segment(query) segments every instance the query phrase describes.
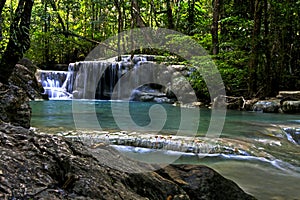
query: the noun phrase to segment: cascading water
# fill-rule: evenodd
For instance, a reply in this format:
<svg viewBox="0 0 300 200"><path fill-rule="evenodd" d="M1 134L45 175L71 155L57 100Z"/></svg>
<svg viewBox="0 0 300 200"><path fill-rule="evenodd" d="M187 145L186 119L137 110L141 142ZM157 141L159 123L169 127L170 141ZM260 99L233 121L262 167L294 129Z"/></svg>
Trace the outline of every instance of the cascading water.
<svg viewBox="0 0 300 200"><path fill-rule="evenodd" d="M43 86L50 99L97 99L108 100L112 98L113 92L115 92L117 99L121 99L121 96L127 95L121 89L122 82L118 80L130 70L139 68L142 63L149 61L153 61L153 57L149 56L145 57L141 56L135 56L131 61L129 56L127 56L122 58L122 60L117 62L99 61L83 61L69 64L68 71L53 71L39 70L37 76L39 81ZM136 85L139 81L139 77L136 76L133 79ZM117 86L117 92L113 89Z"/></svg>
<svg viewBox="0 0 300 200"><path fill-rule="evenodd" d="M45 91L45 94L48 94L49 99L69 99L73 96L71 94L67 92L66 87L67 89L67 83L66 81L70 75L70 72L66 71L56 71L42 70L38 70L36 75L38 80L42 85Z"/></svg>
<svg viewBox="0 0 300 200"><path fill-rule="evenodd" d="M114 94L114 98L121 99L130 95L131 91L126 91L122 90L120 86L123 84L121 78L124 75L132 69L134 70L140 67L141 64L147 62L148 59L145 57L134 57L131 61L129 57L123 57L121 61L117 62L97 61L87 61L74 63L73 72L74 76L71 82L73 82L72 86L73 98L78 99L97 99L108 100L112 99L112 95ZM135 80L136 85L139 81L139 76L134 76L133 74L132 80ZM116 86L116 92L114 90ZM128 85L129 88L131 85Z"/></svg>

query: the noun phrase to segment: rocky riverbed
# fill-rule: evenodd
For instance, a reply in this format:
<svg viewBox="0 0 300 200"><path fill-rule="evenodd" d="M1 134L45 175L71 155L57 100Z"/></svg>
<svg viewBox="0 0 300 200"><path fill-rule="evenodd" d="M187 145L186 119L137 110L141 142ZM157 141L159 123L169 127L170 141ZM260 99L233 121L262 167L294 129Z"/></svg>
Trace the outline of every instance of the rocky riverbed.
<svg viewBox="0 0 300 200"><path fill-rule="evenodd" d="M14 126L8 123L1 122L0 127L0 180L0 199L7 199L124 199L241 199L254 199L253 197L245 193L233 182L227 179L208 167L196 165L170 165L163 168L152 165L146 165L126 158L107 145L99 145L93 148L85 145L81 142L72 140L61 136L41 135L36 134L31 130L26 129L20 126ZM111 165L122 166L120 170L110 167ZM129 173L130 169L134 169L136 173ZM150 172L143 172L147 168Z"/></svg>

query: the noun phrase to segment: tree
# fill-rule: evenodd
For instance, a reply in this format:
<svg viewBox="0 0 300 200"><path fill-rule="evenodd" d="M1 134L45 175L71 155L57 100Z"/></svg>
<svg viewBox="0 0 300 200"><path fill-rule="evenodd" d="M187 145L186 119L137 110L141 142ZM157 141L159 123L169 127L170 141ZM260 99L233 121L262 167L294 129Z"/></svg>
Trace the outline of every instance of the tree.
<svg viewBox="0 0 300 200"><path fill-rule="evenodd" d="M14 17L11 23L10 28L10 32L9 30L10 36L9 41L1 58L0 63L0 79L2 83L8 83L8 80L14 69L16 63L22 58L24 53L29 49L30 45L30 36L29 34L31 13L34 1L32 0L20 0L17 8L14 13ZM1 3L0 16L2 13L2 9L3 7ZM2 3L6 3L3 0Z"/></svg>
<svg viewBox="0 0 300 200"><path fill-rule="evenodd" d="M220 4L220 0L214 0L213 5L213 20L211 34L212 32L212 37L213 51L212 49L213 55L217 55L219 52L219 48L218 31L219 31L218 26L219 16Z"/></svg>
<svg viewBox="0 0 300 200"><path fill-rule="evenodd" d="M0 2L0 42L2 39L2 11L4 7L5 3L5 1L4 0Z"/></svg>
<svg viewBox="0 0 300 200"><path fill-rule="evenodd" d="M194 25L195 21L195 0L189 0L188 3L189 7L188 8L188 15L187 19L188 23L188 31L187 31L189 35L192 35L192 32L194 28L195 24Z"/></svg>
<svg viewBox="0 0 300 200"><path fill-rule="evenodd" d="M167 10L166 9L167 14L168 24L168 29L174 29L173 15L172 12L171 4L170 0L166 0Z"/></svg>
<svg viewBox="0 0 300 200"><path fill-rule="evenodd" d="M255 0L255 4L254 23L252 39L252 44L250 61L249 66L249 96L255 96L258 90L257 89L257 84L258 78L257 80L258 61L259 56L260 52L260 37L261 21L263 4L264 3L259 0Z"/></svg>

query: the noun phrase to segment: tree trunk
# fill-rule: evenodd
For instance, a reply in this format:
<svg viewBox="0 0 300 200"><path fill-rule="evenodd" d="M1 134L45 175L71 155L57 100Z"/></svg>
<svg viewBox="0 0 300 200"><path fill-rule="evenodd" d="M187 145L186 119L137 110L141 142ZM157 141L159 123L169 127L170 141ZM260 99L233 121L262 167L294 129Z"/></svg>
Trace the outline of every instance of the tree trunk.
<svg viewBox="0 0 300 200"><path fill-rule="evenodd" d="M273 94L274 88L272 81L273 77L272 76L273 71L272 73L270 62L271 64L271 56L269 40L269 25L268 16L269 18L268 9L268 0L264 0L264 22L264 39L263 41L265 56L264 73L265 77L264 82L264 95L267 96L273 96L276 94Z"/></svg>
<svg viewBox="0 0 300 200"><path fill-rule="evenodd" d="M118 61L121 61L122 57L121 59L121 52L120 54L121 50L120 43L121 39L120 34L123 30L123 20L122 16L121 3L123 1L119 2L118 0L114 0L114 2L118 12L118 48L117 46L118 50Z"/></svg>
<svg viewBox="0 0 300 200"><path fill-rule="evenodd" d="M257 75L258 65L259 47L259 43L260 37L259 39L261 26L262 8L262 3L260 0L256 0L255 3L254 23L254 26L252 36L252 41L251 54L249 66L249 86L248 90L250 98L251 97L256 96L257 88L257 80L258 82Z"/></svg>
<svg viewBox="0 0 300 200"><path fill-rule="evenodd" d="M175 29L177 29L180 21L180 17L181 5L181 0L178 0L177 3L177 8L176 12L177 12L176 16Z"/></svg>
<svg viewBox="0 0 300 200"><path fill-rule="evenodd" d="M2 11L6 2L6 0L2 0L0 3L0 41L3 39L2 34Z"/></svg>
<svg viewBox="0 0 300 200"><path fill-rule="evenodd" d="M195 0L189 0L188 16L188 28L187 32L188 30L188 35L192 35L192 32L194 28L195 18Z"/></svg>
<svg viewBox="0 0 300 200"><path fill-rule="evenodd" d="M218 30L219 13L220 9L220 1L218 0L214 0L213 5L213 20L211 32L212 34L212 43L213 47L212 51L213 55L217 55L219 52L219 47Z"/></svg>
<svg viewBox="0 0 300 200"><path fill-rule="evenodd" d="M46 16L44 20L45 20L44 27L44 32L46 36L44 39L44 60L45 64L48 64L50 61L50 51L49 38L47 34L49 30L50 26L50 16L47 16L48 15L47 10L48 6L47 2L44 2L45 6L44 4L44 15Z"/></svg>
<svg viewBox="0 0 300 200"><path fill-rule="evenodd" d="M140 8L137 0L132 0L131 4L132 6L132 14L131 12L132 18L132 28L138 27L136 28L141 28L146 26L140 14Z"/></svg>
<svg viewBox="0 0 300 200"><path fill-rule="evenodd" d="M168 25L169 30L170 29L174 29L173 16L172 11L171 4L170 0L166 0L167 10Z"/></svg>
<svg viewBox="0 0 300 200"><path fill-rule="evenodd" d="M0 62L0 82L7 84L8 80L14 69L16 63L22 58L24 53L29 49L30 45L30 39L29 35L30 25L30 21L32 8L34 1L32 0L20 0L17 8L14 15L14 18L10 26L10 38L4 53Z"/></svg>
<svg viewBox="0 0 300 200"><path fill-rule="evenodd" d="M62 18L59 13L56 5L54 0L48 0L48 4L49 2L54 12L55 11L57 13L57 17L59 22L61 25L63 31L63 35L64 33L67 38L68 36L67 32L68 34L68 32L65 26L65 24Z"/></svg>

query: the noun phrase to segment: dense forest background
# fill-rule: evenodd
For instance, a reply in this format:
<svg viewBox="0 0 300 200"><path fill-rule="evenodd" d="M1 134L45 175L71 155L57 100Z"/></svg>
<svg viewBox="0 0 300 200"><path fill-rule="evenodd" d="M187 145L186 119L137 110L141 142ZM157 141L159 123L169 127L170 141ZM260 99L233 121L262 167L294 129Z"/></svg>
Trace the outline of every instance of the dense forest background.
<svg viewBox="0 0 300 200"><path fill-rule="evenodd" d="M88 53L102 41L122 31L140 27L156 27L172 29L190 36L206 49L212 56L222 76L228 95L251 97L262 97L275 96L279 90L300 90L300 18L300 0L157 0L115 0L111 1L97 0L0 0L0 66L2 82L6 82L7 77L16 61L24 56L33 61L37 66L48 69L58 63L68 63L83 60ZM200 73L196 71L191 75L190 80L199 98L206 98L208 94L203 80ZM144 53L161 54L153 50ZM184 42L181 37L177 42Z"/></svg>

